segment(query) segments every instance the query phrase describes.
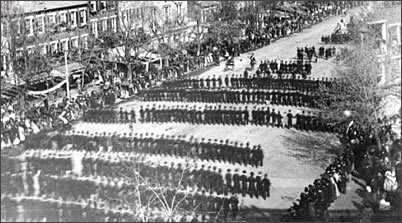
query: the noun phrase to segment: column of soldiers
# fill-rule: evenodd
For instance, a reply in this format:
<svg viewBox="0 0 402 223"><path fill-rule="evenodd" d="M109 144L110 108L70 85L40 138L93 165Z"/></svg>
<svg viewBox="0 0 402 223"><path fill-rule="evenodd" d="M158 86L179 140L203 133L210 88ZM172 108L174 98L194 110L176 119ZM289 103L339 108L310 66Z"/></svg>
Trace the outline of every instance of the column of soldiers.
<svg viewBox="0 0 402 223"><path fill-rule="evenodd" d="M319 57L324 58L324 56L326 60L327 60L332 57L336 55L336 48L334 47L325 48L321 46L319 49L318 54Z"/></svg>
<svg viewBox="0 0 402 223"><path fill-rule="evenodd" d="M297 55L298 61L303 61L306 55L308 61L311 62L314 55L315 57L316 55L316 50L314 46L310 47L306 47L308 46L304 47L298 47L297 50ZM314 62L317 62L317 58L316 61Z"/></svg>
<svg viewBox="0 0 402 223"><path fill-rule="evenodd" d="M260 145L250 146L249 142L245 144L236 142L230 143L228 139L218 141L216 138L215 140L202 138L201 140L195 139L186 140L179 136L171 136L167 135L155 136L151 133L139 134L135 133L134 135L130 134L117 137L114 135L107 136L105 132L103 135L73 135L51 138L51 140L57 140L58 147L62 148L69 144L73 145L71 149L76 150L98 151L100 146L106 147L107 144L113 147L113 151L118 152L133 152L141 154L164 155L179 157L192 157L190 158L216 162L226 162L233 164L250 165L256 167L263 165L264 155Z"/></svg>
<svg viewBox="0 0 402 223"><path fill-rule="evenodd" d="M172 162L169 167L167 162L157 165L153 163L146 163L142 161L135 160L135 157L130 154L123 157L118 157L118 153L101 154L91 153L87 153L83 159L83 176L82 181L91 181L89 177L93 178L99 176L105 177L113 180L115 184L119 184L118 176L122 174L130 177L133 173L133 167L137 169L140 176L150 184L147 186L154 186L159 183L164 187L170 188L179 185L179 189L196 188L200 191L205 190L211 194L224 195L242 193L243 197L247 194L251 197L256 196L258 199L259 195L265 199L270 196L270 182L266 174L263 178L260 172L257 176L252 171L248 176L246 171L241 172L237 169L232 172L229 168L224 174L222 170L211 166L205 167L203 164L199 169L197 166L191 167L187 164L183 167L180 163L176 166ZM66 197L74 195L75 197L89 198L92 192L98 191L92 186L88 186L87 190L82 188L83 183L70 182L75 181L73 175L64 178L64 185L57 189L60 193L59 196ZM48 158L41 155L42 159L30 161L35 164ZM82 191L75 191L75 195L70 190L73 188L81 188ZM43 183L42 190L47 189L49 183ZM41 179L48 179L45 172ZM66 189L66 184L72 187ZM133 166L135 161L135 167L130 165L130 161ZM52 176L64 176L61 174ZM57 162L53 165L58 166ZM29 191L28 195L32 195Z"/></svg>
<svg viewBox="0 0 402 223"><path fill-rule="evenodd" d="M147 163L139 162L138 166L139 174L147 178L158 175L157 180L165 187L179 184L178 180L183 179L181 183L182 189L189 187L196 187L200 190L204 190L210 193L215 193L218 195L224 194L226 196L229 192L233 194L237 193L248 194L252 197L255 195L258 199L259 195L265 199L270 196L269 190L270 184L266 174L263 178L260 173L256 176L251 172L248 177L244 170L242 175L236 169L232 175L229 168L223 178L222 170L212 167L197 169L197 165L185 172L179 163L176 168L173 163L169 168L166 161L164 165L156 165ZM126 166L116 157L117 153L100 154L98 153L87 153L83 160L84 165L83 170L83 174L84 178L80 178L81 182L75 182L78 180L77 176L71 175L60 178L61 174L49 178L47 171L40 177L41 185L41 194L45 191L54 195L57 189L57 195L64 199L74 198L81 199L88 199L92 193L100 190L96 190L94 185L85 185L91 184L90 179L98 176L109 177L109 179L105 178L98 183L119 185L123 184L116 178L120 173L128 176L132 170ZM46 151L39 150L29 154L40 159L31 159L28 163L28 168L40 167L47 168L39 164L43 160L52 159L51 154L56 155L60 151ZM51 178L60 180L56 185ZM128 156L123 156L131 161L133 157ZM57 162L51 165L57 167ZM110 193L114 194L119 193L115 191ZM29 191L28 196L33 194ZM189 168L187 163L186 169ZM181 178L181 174L185 175Z"/></svg>
<svg viewBox="0 0 402 223"><path fill-rule="evenodd" d="M106 221L114 216L110 214L88 216L88 209L97 209L104 207L115 214L123 214L122 209L132 210L136 207L128 207L123 204L110 202L111 199L121 196L135 195L135 190L116 173L129 174L132 170L124 167L122 162L116 162L116 154L103 154L96 157L93 153L83 159L84 163L83 177L79 177L73 174L68 174L69 169L65 168L65 174L44 171L48 167L39 163L51 160L59 151L49 151L39 150L29 154L28 167L30 171L43 171L41 176L39 176L40 193L33 192L30 188L35 187L35 181L30 174L27 178L28 189L26 194L15 192L11 189L1 192L9 198L10 204L17 199L17 204L21 204L21 200L34 199L39 202L36 207L48 207L44 209L32 210L32 206L23 204L26 215L25 219L48 221L54 218L67 221L76 220L92 220ZM165 166L141 163L138 168L140 174L146 178L158 175L158 183L162 183L165 188L179 184L180 174L184 175L180 188L184 189L191 186L206 190L208 194L196 192L188 195L184 204L189 204L182 208L191 209L201 204L206 206L196 210L202 215L201 221L212 219L223 207L224 211L221 217L225 220L230 210L235 221L238 209L238 200L236 196L226 197L227 193L231 191L230 182L225 184L221 170L217 172L216 167L203 170L203 166L199 171L195 168L185 171L181 169L181 165L167 167L165 161ZM50 207L47 202L51 201L58 202L59 216L43 212ZM269 181L260 177L261 182L256 180L250 187L250 194L256 194L253 188L265 188L257 183ZM141 195L143 202L145 196L153 194L145 184ZM71 208L76 206L70 206L76 202L83 206L76 210L76 214L71 214ZM12 213L2 218L14 219L18 217ZM12 188L18 187L23 188L22 184L11 184ZM269 191L257 192L263 196L270 193ZM24 179L21 174L12 176L18 179ZM56 162L51 166L58 168L60 163ZM254 182L254 177L246 177ZM175 195L176 191L172 190L171 195ZM130 219L137 216L125 216ZM168 192L166 198L171 200ZM94 201L92 195L97 194ZM91 201L95 206L90 207ZM206 219L204 215L211 216ZM220 196L223 192L226 196ZM157 184L150 182L153 186ZM248 192L246 187L244 193ZM229 179L227 174L225 179ZM159 189L154 188L157 192Z"/></svg>
<svg viewBox="0 0 402 223"><path fill-rule="evenodd" d="M318 94L307 92L301 93L301 92L289 90L285 91L257 90L248 89L238 90L225 89L221 90L203 90L181 89L168 89L166 90L158 89L142 91L141 95L145 101L171 101L192 102L215 103L233 103L237 104L254 103L264 104L268 102L274 105L296 106L305 107L310 107L314 108L318 106L316 102L319 98Z"/></svg>
<svg viewBox="0 0 402 223"><path fill-rule="evenodd" d="M159 105L157 108L154 104L151 109L148 105L145 109L141 106L139 111L140 115L139 123L168 123L170 122L215 125L245 125L250 124L278 127L296 128L300 130L311 131L334 132L338 132L338 127L327 124L324 120L327 116L314 115L310 112L303 112L295 115L290 111L286 114L286 118L278 111L269 107L263 108L256 108L249 110L247 106L243 108L230 106L210 106L206 105L204 109L195 106L181 105L173 106ZM118 112L106 110L107 111L95 110L99 115L95 118L84 119L83 121L99 123L134 123L132 119L126 117L127 111L122 111ZM91 115L92 110L86 112ZM109 112L113 115L111 119ZM105 112L108 115L101 115Z"/></svg>
<svg viewBox="0 0 402 223"><path fill-rule="evenodd" d="M284 216L283 221L323 221L327 210L331 204L338 197L340 193L346 193L346 185L349 180L348 176L352 169L353 157L349 150L345 150L341 156L337 157L335 161L327 167L325 172L320 179L316 179L313 185L309 185L301 194L300 197L299 204L294 203L294 205L289 209L287 214Z"/></svg>
<svg viewBox="0 0 402 223"><path fill-rule="evenodd" d="M333 33L330 35L323 35L321 38L321 42L325 43L326 44L343 44L351 40L351 36L349 34L345 33Z"/></svg>
<svg viewBox="0 0 402 223"><path fill-rule="evenodd" d="M203 215L209 215L210 219L216 216L219 211L224 205L228 205L222 218L226 219L230 210L235 219L238 209L238 198L235 196L223 196L202 192L188 193L183 190L176 190L164 185L167 192L162 192L159 188L150 186L145 183L137 186L123 178L111 177L92 178L69 175L64 176L42 175L39 180L40 186L40 194L36 195L30 193L21 196L22 201L19 201L24 207L26 215L33 221L45 218L50 222L59 221L75 221L80 222L84 220L96 220L105 221L105 218L112 219L117 215L121 219L126 211L132 210L136 210L138 205L135 201L136 193L136 189L141 190L141 206L147 206L147 202L154 192L159 193L164 193L165 197L171 204L174 196L178 200L185 199L179 207L190 212L202 203L203 207L197 208L197 212ZM163 209L161 203L155 201L151 206L153 214L157 216ZM105 208L113 213L108 212L102 215L97 214L89 217L89 211L96 212ZM80 204L68 207L68 205L63 207L66 203L65 201ZM37 198L36 206L29 206L31 200ZM13 175L13 179L23 178L21 175ZM123 218L132 218L136 217L131 214ZM9 218L13 219L13 216L4 216L4 218ZM56 211L56 213L49 213L52 211ZM4 194L11 194L6 191ZM77 208L75 211L70 208Z"/></svg>
<svg viewBox="0 0 402 223"><path fill-rule="evenodd" d="M274 78L265 74L264 72L259 75L255 74L251 76L243 74L242 76L236 75L231 76L227 75L223 78L210 77L197 79L196 78L190 79L183 79L176 82L170 82L168 86L164 86L161 88L166 90L175 89L181 89L185 88L200 89L215 89L230 88L234 89L251 88L265 89L270 90L298 90L300 91L317 90L320 85L323 85L327 87L332 87L332 82L336 79L328 78L322 78L321 80L313 78L301 79L299 75L297 78L292 78L287 76L283 76L280 78ZM143 90L138 93L145 92L148 90Z"/></svg>

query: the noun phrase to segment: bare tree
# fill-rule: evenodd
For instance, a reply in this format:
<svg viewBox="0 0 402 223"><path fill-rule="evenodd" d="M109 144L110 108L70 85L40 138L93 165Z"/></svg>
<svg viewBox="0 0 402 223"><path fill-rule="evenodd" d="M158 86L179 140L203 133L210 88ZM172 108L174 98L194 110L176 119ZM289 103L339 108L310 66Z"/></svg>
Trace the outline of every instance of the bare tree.
<svg viewBox="0 0 402 223"><path fill-rule="evenodd" d="M184 179L188 176L189 169L184 167L180 172L180 176L176 179L169 181L169 185L166 185L167 179L161 179L161 174L159 173L153 176L144 173L142 167L140 158L128 161L121 161L124 171L115 170L115 172L133 185L133 187L135 196L130 198L122 197L123 201L134 207L136 212L140 213L141 221L145 222L154 221L156 216L161 216L164 221L170 222L174 221L174 217L178 215L184 216L193 214L197 211L197 207L192 209L184 208L183 207L185 200L191 195L191 191L186 188L183 184ZM154 207L158 207L160 213L156 213Z"/></svg>
<svg viewBox="0 0 402 223"><path fill-rule="evenodd" d="M133 74L134 68L136 63L138 63L138 57L142 49L147 49L150 43L150 39L148 35L146 35L143 28L144 28L146 22L144 7L148 3L141 1L133 2L123 1L118 4L121 9L134 9L138 8L141 9L140 13L135 17L130 14L130 10L119 10L123 13L119 17L118 21L119 27L117 33L113 32L106 32L100 35L99 39L102 39L103 44L103 48L108 48L112 49L112 53L116 58L116 60L121 62L127 66L127 76L129 80L133 79L134 75Z"/></svg>
<svg viewBox="0 0 402 223"><path fill-rule="evenodd" d="M353 50L348 51L347 55L343 55L343 59L338 61L338 65L334 71L338 80L329 87L321 86L320 89L321 98L320 105L326 111L333 122L338 124L345 121L345 110L350 114L349 121L353 120L364 132L373 134L377 141L379 147L381 147L380 137L378 132L382 124L380 120L384 117L384 111L389 105L385 105L384 102L400 104L400 76L389 73L385 74L385 81L380 81L380 73L382 72L380 58L386 58L382 63L386 67L392 66L389 56L384 55L380 57L376 39L368 39L362 44L356 45Z"/></svg>
<svg viewBox="0 0 402 223"><path fill-rule="evenodd" d="M43 52L46 50L43 45L49 37L45 34L47 29L51 29L54 27L49 27L45 30L44 25L44 20L34 20L32 30L31 32L31 23L26 23L25 16L28 6L35 7L36 3L27 4L23 5L19 2L2 2L1 7L3 28L2 45L2 53L9 56L9 63L11 67L16 87L23 86L22 91L23 92L29 87L32 81L44 73L49 74L51 70L50 65L50 56ZM9 69L6 75L10 77ZM21 79L23 83L19 83Z"/></svg>

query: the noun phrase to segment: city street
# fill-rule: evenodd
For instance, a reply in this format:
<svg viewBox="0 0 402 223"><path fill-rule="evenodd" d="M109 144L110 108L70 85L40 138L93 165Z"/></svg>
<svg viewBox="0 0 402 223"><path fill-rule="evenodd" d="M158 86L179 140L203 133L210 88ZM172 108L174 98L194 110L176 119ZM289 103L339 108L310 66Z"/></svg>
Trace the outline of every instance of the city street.
<svg viewBox="0 0 402 223"><path fill-rule="evenodd" d="M279 222L372 222L400 217L400 153L400 103L389 109L387 103L400 95L400 63L400 23L391 14L400 14L400 3L344 1L323 2L283 1L276 2L164 1L136 2L112 1L42 2L38 4L15 1L2 4L2 19L12 19L2 23L2 39L7 50L2 50L2 85L10 88L2 93L7 99L2 105L1 222L175 222ZM20 86L9 87L7 83L20 79L24 81ZM227 56L238 49L245 53L233 58Z"/></svg>
<svg viewBox="0 0 402 223"><path fill-rule="evenodd" d="M356 8L349 11L347 15L334 16L299 33L292 34L286 38L282 38L274 42L269 45L242 55L239 57L235 57L235 65L234 69L225 69L226 65L222 61L219 66L214 67L199 75L200 77L205 78L209 76L211 77L215 75L216 77L220 76L224 77L227 75L231 76L233 74L237 75L242 74L246 68L250 68L250 59L248 58L253 52L257 62L257 64L254 69L257 67L261 60L287 60L287 61L296 59L297 47L314 46L318 50L319 46L330 47L334 46L339 49L345 46L343 45L324 45L321 41L321 37L324 35L330 35L335 28L338 22L342 19L347 22L349 21L350 15L359 11L360 9ZM312 63L312 71L311 78L334 77L330 70L334 67L333 58L328 61L324 59L318 59L318 63Z"/></svg>
<svg viewBox="0 0 402 223"><path fill-rule="evenodd" d="M216 166L223 170L236 168L250 172L268 174L272 184L271 197L266 200L246 197L240 199L245 207L254 207L262 209L287 209L297 200L306 186L310 184L323 173L325 168L337 154L341 150L339 141L335 135L327 133L303 132L295 130L281 129L269 127L247 126L197 125L172 123L164 124L134 124L131 130L129 124L98 124L80 123L74 126L75 131L89 131L89 134L108 132L122 135L129 132L142 133L152 133L156 135L182 135L189 137L236 141L244 143L248 142L252 145L261 144L264 154L264 165L260 168L243 167L239 165L230 165L222 163L215 163L204 161L197 161L197 164ZM315 46L317 50L321 44L321 35L329 35L341 18L348 20L349 14L345 17L341 16L332 17L301 32L276 41L270 45L235 58L235 69L225 71L225 64L223 63L200 74L199 77L220 76L243 73L245 68L249 66L249 54L254 53L258 65L260 60L287 60L296 59L296 47ZM140 107L164 105L168 107L174 105L204 108L207 103L165 102L146 102L134 100L129 102L122 103L117 106L116 110L122 109L129 111L133 108L138 115ZM312 64L312 78L331 77L331 70L334 66L333 59L326 60L319 58L317 63ZM294 113L301 110L317 112L313 109L287 106L278 106L268 105L269 107L274 108L284 114L290 110ZM156 163L160 160L171 162L185 162L185 160L171 157L147 157ZM251 109L255 107L266 107L267 105L247 104L220 104L227 107L247 107ZM336 45L337 49L345 45Z"/></svg>

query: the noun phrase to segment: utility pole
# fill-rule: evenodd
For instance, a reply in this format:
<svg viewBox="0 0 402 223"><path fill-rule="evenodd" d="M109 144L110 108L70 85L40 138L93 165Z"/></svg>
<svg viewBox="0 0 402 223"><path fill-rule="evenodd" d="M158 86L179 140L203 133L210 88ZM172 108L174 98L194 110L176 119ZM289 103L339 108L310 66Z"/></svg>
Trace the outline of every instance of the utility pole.
<svg viewBox="0 0 402 223"><path fill-rule="evenodd" d="M67 98L70 99L70 95L69 82L68 66L67 61L67 52L66 50L64 54L65 58L65 68L66 84Z"/></svg>

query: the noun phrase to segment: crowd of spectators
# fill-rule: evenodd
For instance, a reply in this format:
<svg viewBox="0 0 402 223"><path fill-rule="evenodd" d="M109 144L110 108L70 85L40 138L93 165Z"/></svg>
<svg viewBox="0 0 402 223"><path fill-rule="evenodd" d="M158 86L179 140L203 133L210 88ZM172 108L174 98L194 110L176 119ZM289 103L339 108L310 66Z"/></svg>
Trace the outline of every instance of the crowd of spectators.
<svg viewBox="0 0 402 223"><path fill-rule="evenodd" d="M322 221L329 220L328 209L332 203L339 197L341 193L346 193L346 185L351 179L352 175L357 176L365 181L366 185L364 190L360 190L360 195L363 199L359 217L362 222L386 220L396 220L400 218L400 177L399 179L401 158L400 145L400 135L394 134L390 127L395 124L401 118L397 116L390 117L380 121L383 125L379 132L379 136L381 148L379 148L376 139L373 134L369 134L356 125L353 125L347 130L343 140L346 146L342 155L337 158L334 163L328 166L321 178L314 181L314 185L309 185L301 195L298 205L295 202L283 219L289 221Z"/></svg>

